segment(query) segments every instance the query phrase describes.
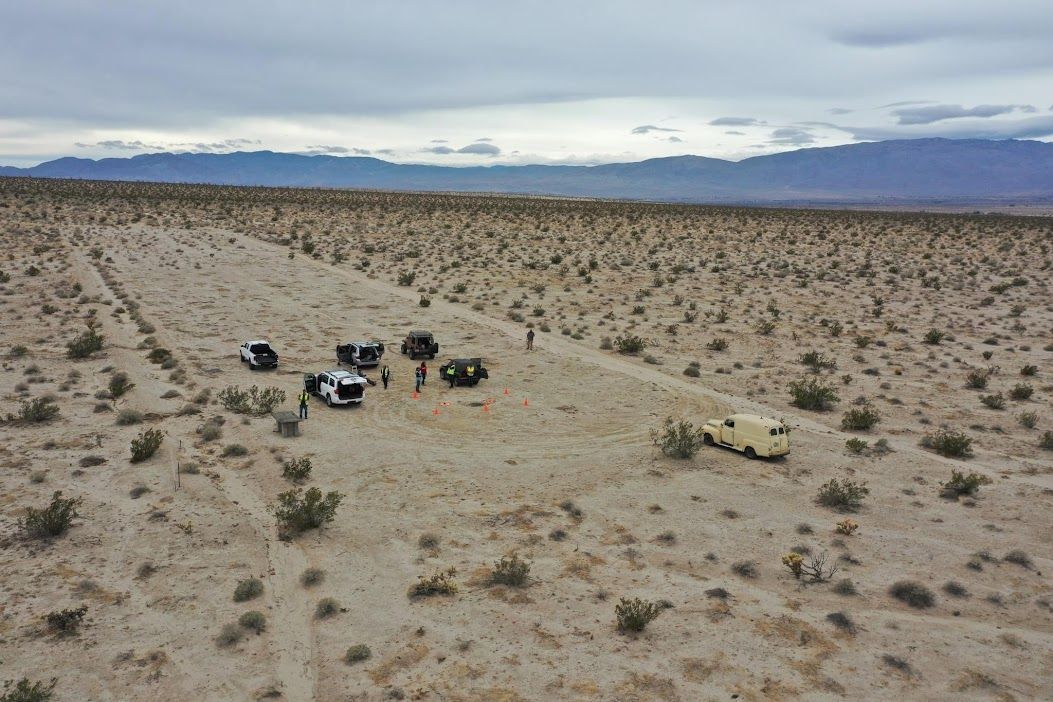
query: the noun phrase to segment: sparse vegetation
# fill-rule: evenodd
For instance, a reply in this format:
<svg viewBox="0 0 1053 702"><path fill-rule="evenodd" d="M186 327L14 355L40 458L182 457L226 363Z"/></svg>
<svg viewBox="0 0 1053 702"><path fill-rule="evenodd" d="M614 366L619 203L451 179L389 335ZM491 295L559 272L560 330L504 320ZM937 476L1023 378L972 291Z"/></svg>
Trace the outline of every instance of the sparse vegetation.
<svg viewBox="0 0 1053 702"><path fill-rule="evenodd" d="M829 409L830 405L840 400L834 389L815 376L790 383L789 388L792 399L791 404L802 409L817 411L824 411Z"/></svg>
<svg viewBox="0 0 1053 702"><path fill-rule="evenodd" d="M893 597L914 608L928 608L935 605L935 596L933 592L926 587L914 581L903 580L895 583L889 588L889 594Z"/></svg>
<svg viewBox="0 0 1053 702"><path fill-rule="evenodd" d="M279 494L277 504L273 507L273 511L280 526L289 531L296 532L319 528L334 519L337 508L345 496L333 490L323 495L320 489L313 487L305 492L299 488Z"/></svg>
<svg viewBox="0 0 1053 702"><path fill-rule="evenodd" d="M345 663L352 664L367 660L373 655L370 649L366 644L357 644L348 648L345 654L344 659Z"/></svg>
<svg viewBox="0 0 1053 702"><path fill-rule="evenodd" d="M695 428L688 420L675 420L669 416L660 428L651 430L652 441L665 455L681 459L691 459L704 443L704 433L701 428Z"/></svg>
<svg viewBox="0 0 1053 702"><path fill-rule="evenodd" d="M35 539L45 539L62 535L71 527L73 520L79 516L78 509L84 501L80 498L62 498L62 491L55 491L49 504L42 508L27 507L24 517L19 518L17 523L19 528L27 537Z"/></svg>
<svg viewBox="0 0 1053 702"><path fill-rule="evenodd" d="M506 556L495 562L489 577L490 585L504 585L512 587L522 587L527 584L531 567L530 563L519 558L514 552L510 557Z"/></svg>
<svg viewBox="0 0 1053 702"><path fill-rule="evenodd" d="M923 438L921 444L924 448L928 448L945 457L964 458L972 455L972 439L963 433L948 429L942 428Z"/></svg>
<svg viewBox="0 0 1053 702"><path fill-rule="evenodd" d="M233 598L234 602L245 602L259 597L264 592L264 586L262 581L255 577L251 577L246 579L239 581L234 591Z"/></svg>
<svg viewBox="0 0 1053 702"><path fill-rule="evenodd" d="M643 631L649 623L653 621L660 615L663 608L657 603L635 598L630 599L622 598L615 608L618 631L635 633Z"/></svg>
<svg viewBox="0 0 1053 702"><path fill-rule="evenodd" d="M21 421L31 423L40 423L48 421L57 417L60 411L59 407L55 402L53 398L47 396L21 402L19 407L18 418Z"/></svg>
<svg viewBox="0 0 1053 702"><path fill-rule="evenodd" d="M132 463L139 463L147 460L155 454L162 444L164 439L164 435L160 430L151 428L141 432L136 438L131 441L130 450Z"/></svg>
<svg viewBox="0 0 1053 702"><path fill-rule="evenodd" d="M950 479L942 484L942 494L946 497L956 499L960 496L965 495L975 495L981 486L991 484L991 479L986 476L972 472L967 475L959 471L952 469L952 474Z"/></svg>
<svg viewBox="0 0 1053 702"><path fill-rule="evenodd" d="M866 486L847 479L832 479L820 487L817 497L818 504L842 511L857 511L862 505L863 499L869 494L869 490Z"/></svg>
<svg viewBox="0 0 1053 702"><path fill-rule="evenodd" d="M312 463L310 457L304 457L289 459L282 463L282 476L291 482L299 484L305 482L309 479L312 469Z"/></svg>
<svg viewBox="0 0 1053 702"><path fill-rule="evenodd" d="M429 577L419 576L418 581L409 589L409 598L414 599L438 596L452 596L458 592L458 586L453 579L456 574L456 569L451 568L444 571L439 571Z"/></svg>

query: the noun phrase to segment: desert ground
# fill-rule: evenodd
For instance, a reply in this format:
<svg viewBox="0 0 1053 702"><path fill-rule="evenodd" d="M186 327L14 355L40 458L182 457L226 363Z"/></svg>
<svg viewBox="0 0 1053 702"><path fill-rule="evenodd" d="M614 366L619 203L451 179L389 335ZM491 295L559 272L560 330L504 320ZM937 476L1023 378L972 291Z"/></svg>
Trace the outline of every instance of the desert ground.
<svg viewBox="0 0 1053 702"><path fill-rule="evenodd" d="M425 700L469 702L543 700L1049 700L1053 690L1053 218L724 208L578 200L0 179L0 355L0 680L10 680L6 700ZM271 418L231 409L229 388L279 388L293 410L303 374L335 368L334 345L361 338L385 341L393 385L369 388L362 406L328 408L315 397L300 437L282 439ZM790 429L790 456L766 461L708 445L687 459L667 455L651 438L666 418L701 424L736 411L778 418ZM312 488L343 495L332 521L301 532L278 520L279 494ZM397 351L407 331L421 328L433 332L441 348L420 396L413 396L413 362ZM445 358L482 356L490 377L475 387L449 389L436 375ZM71 526L55 536L33 531L30 521L58 492L78 502ZM278 369L252 371L238 360L238 345L267 338L281 356ZM624 600L641 599L655 616L641 632L620 628L615 608ZM855 504L822 504L819 489L832 480L865 490ZM801 381L826 396L823 411L794 405L789 385ZM413 598L411 587L443 573L455 591ZM154 454L133 463L130 445L155 429L162 442ZM523 582L494 582L496 562L529 564ZM827 559L816 578L794 576L792 555ZM307 457L313 469L299 484L283 476L283 467ZM955 470L974 482L952 495L945 486ZM50 696L13 697L19 681ZM524 348L527 328L536 330L535 351Z"/></svg>

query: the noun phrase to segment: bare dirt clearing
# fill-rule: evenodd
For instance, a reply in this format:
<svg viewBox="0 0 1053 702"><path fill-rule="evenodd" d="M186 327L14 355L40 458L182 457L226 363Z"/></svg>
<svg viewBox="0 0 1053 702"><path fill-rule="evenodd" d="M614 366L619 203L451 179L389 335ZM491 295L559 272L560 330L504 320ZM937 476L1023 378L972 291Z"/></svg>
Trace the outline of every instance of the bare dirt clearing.
<svg viewBox="0 0 1053 702"><path fill-rule="evenodd" d="M28 181L0 179L0 219L8 255L0 264L4 423L0 428L0 659L5 679L57 680L54 699L520 700L873 699L1039 699L1053 697L1053 558L1053 452L1040 447L1051 425L1053 338L1050 219L727 209L503 198ZM226 386L281 388L291 409L304 372L335 368L334 345L358 338L386 341L393 387L368 389L363 406L331 409L314 399L301 438L281 439L270 418L231 413L218 399ZM708 447L686 462L661 456L647 433L669 416L701 422L734 411L757 411L786 421L794 448L785 461L750 461L730 451ZM292 485L282 477L282 461L307 456L314 467L305 485L346 495L331 524L282 539L271 507ZM58 491L84 500L70 530L52 539L27 538L17 521ZM396 346L411 327L432 330L442 347L422 394L412 397L413 364ZM437 376L439 362L452 355L485 357L491 380L451 391ZM864 483L869 490L859 511L847 515L816 503L817 490L831 479ZM616 630L615 604L635 596L659 604L660 615L638 635ZM827 557L839 570L829 583L804 584L782 564L790 552ZM238 362L237 345L250 338L268 338L282 358L278 370L252 372ZM786 385L813 379L840 396L825 413L794 407ZM944 425L972 440L972 458L941 456L919 443ZM526 587L490 584L491 566L514 553L531 564ZM448 596L408 598L417 579L453 568L459 591ZM991 479L974 494L950 500L940 494L953 469ZM50 631L43 615L86 604L88 612L76 632ZM128 444L150 427L166 435L157 454L132 464ZM103 338L102 349L71 360L66 346L91 324ZM60 415L40 422L17 418L24 402L51 396ZM867 431L844 429L845 412L869 407L880 420ZM263 594L235 603L237 584L255 577ZM615 342L636 336L646 344L637 354L619 354ZM136 385L115 399L110 389L118 371ZM889 593L898 580L917 584L905 595L914 607ZM252 610L263 614L263 627L235 624ZM860 525L853 535L834 531L846 515ZM534 353L523 348L528 323L538 332ZM309 567L325 572L314 585L301 582Z"/></svg>

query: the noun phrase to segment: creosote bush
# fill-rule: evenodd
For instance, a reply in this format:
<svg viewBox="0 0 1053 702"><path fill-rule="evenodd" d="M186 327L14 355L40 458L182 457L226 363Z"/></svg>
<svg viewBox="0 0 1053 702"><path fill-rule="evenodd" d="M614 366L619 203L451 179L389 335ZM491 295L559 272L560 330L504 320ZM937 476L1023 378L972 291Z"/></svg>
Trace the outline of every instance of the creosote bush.
<svg viewBox="0 0 1053 702"><path fill-rule="evenodd" d="M264 590L264 586L262 581L255 577L252 577L239 581L234 591L233 598L234 602L242 602L254 599L262 594Z"/></svg>
<svg viewBox="0 0 1053 702"><path fill-rule="evenodd" d="M856 483L848 479L837 480L832 479L820 487L817 496L817 500L821 505L842 511L856 511L861 507L863 499L869 494L869 489L863 484Z"/></svg>
<svg viewBox="0 0 1053 702"><path fill-rule="evenodd" d="M683 420L676 421L671 417L667 417L662 426L657 429L652 429L650 433L654 445L660 448L663 454L680 459L690 459L704 443L704 433L702 428L695 428L689 421Z"/></svg>
<svg viewBox="0 0 1053 702"><path fill-rule="evenodd" d="M48 421L58 416L60 411L59 407L51 397L41 397L21 402L19 407L18 418L20 421L32 423L40 423Z"/></svg>
<svg viewBox="0 0 1053 702"><path fill-rule="evenodd" d="M935 596L933 592L923 585L913 581L898 581L889 588L889 594L893 597L915 608L928 608L934 606L935 602Z"/></svg>
<svg viewBox="0 0 1053 702"><path fill-rule="evenodd" d="M155 454L162 444L164 439L164 435L159 429L147 429L139 434L137 438L133 439L130 444L131 460L132 463L139 463L147 460Z"/></svg>
<svg viewBox="0 0 1053 702"><path fill-rule="evenodd" d="M84 359L99 351L103 348L104 337L96 331L94 324L90 323L87 329L74 339L67 344L67 356L72 359Z"/></svg>
<svg viewBox="0 0 1053 702"><path fill-rule="evenodd" d="M842 418L841 424L843 429L847 431L865 431L870 429L880 421L880 416L876 409L870 404L864 404L863 406L852 408L845 412Z"/></svg>
<svg viewBox="0 0 1053 702"><path fill-rule="evenodd" d="M618 631L635 633L643 631L649 623L659 616L663 608L659 603L642 600L638 598L627 599L621 598L620 603L615 606L615 612Z"/></svg>
<svg viewBox="0 0 1053 702"><path fill-rule="evenodd" d="M279 524L283 529L296 532L319 528L334 519L336 510L345 495L335 491L331 491L325 494L317 487L312 487L305 492L299 488L282 493L278 497L278 502L272 509Z"/></svg>
<svg viewBox="0 0 1053 702"><path fill-rule="evenodd" d="M53 495L51 502L43 508L28 507L24 516L18 519L17 526L27 537L37 539L44 539L61 535L67 531L78 514L78 509L82 503L82 498L62 498L62 491L55 491Z"/></svg>
<svg viewBox="0 0 1053 702"><path fill-rule="evenodd" d="M302 457L300 458L295 458L284 461L282 465L282 476L291 482L299 484L308 480L312 469L312 463L310 457Z"/></svg>
<svg viewBox="0 0 1053 702"><path fill-rule="evenodd" d="M439 571L429 577L419 576L418 581L411 587L407 595L412 599L439 596L452 596L458 592L458 586L453 579L456 574L456 568L451 568L445 571Z"/></svg>
<svg viewBox="0 0 1053 702"><path fill-rule="evenodd" d="M118 399L135 387L135 383L131 382L127 373L119 371L113 374L110 379L108 386L109 391L114 400Z"/></svg>
<svg viewBox="0 0 1053 702"><path fill-rule="evenodd" d="M59 635L73 635L77 632L86 614L88 609L85 604L78 608L51 612L44 616L45 621L49 630Z"/></svg>
<svg viewBox="0 0 1053 702"><path fill-rule="evenodd" d="M967 475L957 470L952 469L952 474L950 479L946 482L942 484L942 493L944 497L956 499L962 495L972 495L976 494L981 486L991 484L992 480L989 477L973 472Z"/></svg>
<svg viewBox="0 0 1053 702"><path fill-rule="evenodd" d="M942 456L958 458L972 456L972 451L971 447L972 439L963 433L940 427L935 433L928 435L922 439L921 443L923 447L931 449Z"/></svg>
<svg viewBox="0 0 1053 702"><path fill-rule="evenodd" d="M649 344L647 340L637 335L631 334L620 335L614 340L613 345L619 354L634 355L639 353L645 349Z"/></svg>
<svg viewBox="0 0 1053 702"><path fill-rule="evenodd" d="M490 585L504 585L512 587L522 587L527 584L531 567L531 563L520 559L514 552L511 557L506 556L495 562L489 577Z"/></svg>
<svg viewBox="0 0 1053 702"><path fill-rule="evenodd" d="M238 624L243 628L253 631L258 634L262 633L266 627L266 618L261 612L253 610L243 613L238 620Z"/></svg>
<svg viewBox="0 0 1053 702"><path fill-rule="evenodd" d="M344 657L344 661L349 665L369 659L372 655L370 648L364 644L358 644L350 647L347 650Z"/></svg>
<svg viewBox="0 0 1053 702"><path fill-rule="evenodd" d="M230 622L224 625L216 639L217 646L224 648L232 647L242 640L244 633L242 628L238 624Z"/></svg>
<svg viewBox="0 0 1053 702"><path fill-rule="evenodd" d="M316 605L315 616L318 619L327 619L333 617L342 610L337 600L331 597L327 597L320 600Z"/></svg>
<svg viewBox="0 0 1053 702"><path fill-rule="evenodd" d="M26 676L16 682L11 680L5 681L2 693L0 697L0 702L48 702L53 699L53 690L58 681L56 677L47 682L39 681L30 681Z"/></svg>
<svg viewBox="0 0 1053 702"><path fill-rule="evenodd" d="M824 411L829 409L830 405L840 400L834 389L823 382L820 378L810 377L789 383L789 390L791 397L791 404L802 409L817 411Z"/></svg>
<svg viewBox="0 0 1053 702"><path fill-rule="evenodd" d="M275 387L261 389L257 386L253 385L246 391L237 386L229 386L220 392L218 397L220 401L227 410L239 414L248 414L256 416L263 416L269 414L286 399L285 391Z"/></svg>

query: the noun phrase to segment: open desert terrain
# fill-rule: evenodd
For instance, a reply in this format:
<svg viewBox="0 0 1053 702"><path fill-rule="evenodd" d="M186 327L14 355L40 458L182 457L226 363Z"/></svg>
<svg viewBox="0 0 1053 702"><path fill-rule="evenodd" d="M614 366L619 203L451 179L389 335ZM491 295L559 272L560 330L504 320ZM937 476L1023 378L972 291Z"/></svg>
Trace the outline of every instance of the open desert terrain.
<svg viewBox="0 0 1053 702"><path fill-rule="evenodd" d="M781 700L1049 700L1053 686L1053 218L698 207L586 200L57 181L0 178L0 638L0 679L54 687L54 700L431 700L443 702ZM392 384L368 388L363 405L331 408L315 397L299 437L281 438L270 415L242 411L231 388L284 391L280 409L295 410L303 374L336 368L335 345L360 338L385 341ZM737 411L784 421L793 447L787 458L750 460L733 450L701 445L690 459L668 455L651 438L667 418L700 425ZM411 328L432 331L441 348L420 396L413 394L413 360L399 354L399 342ZM293 529L275 508L316 488L338 505L321 528ZM490 378L473 387L447 388L437 369L448 357L483 357ZM238 360L240 343L266 338L281 356L278 369L251 371ZM57 491L75 516L53 534L34 527ZM619 624L616 607L637 597L652 620L639 632ZM307 458L312 470L297 481L284 474ZM133 461L132 442L162 442Z"/></svg>

